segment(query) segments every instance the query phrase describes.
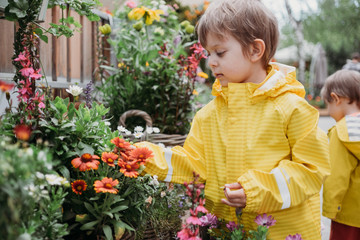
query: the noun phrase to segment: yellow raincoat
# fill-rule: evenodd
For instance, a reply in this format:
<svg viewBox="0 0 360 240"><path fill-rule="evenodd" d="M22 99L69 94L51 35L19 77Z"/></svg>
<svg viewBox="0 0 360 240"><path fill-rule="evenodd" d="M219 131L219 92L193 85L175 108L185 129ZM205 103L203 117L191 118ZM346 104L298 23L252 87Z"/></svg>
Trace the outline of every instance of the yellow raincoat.
<svg viewBox="0 0 360 240"><path fill-rule="evenodd" d="M324 183L323 196L323 215L340 223L360 228L360 166L359 162L360 156L360 118L358 117L347 116L338 122L337 122L335 126L329 130L330 146L330 151L331 173Z"/></svg>
<svg viewBox="0 0 360 240"><path fill-rule="evenodd" d="M225 197L221 186L227 183L239 182L244 188L247 198L247 204L243 210L242 221L246 229L256 229L255 217L261 213L271 214L276 220L275 226L270 227L269 238L275 240L280 239L284 240L289 234L301 234L304 240L320 239L320 208L319 193L324 177L329 172L328 143L326 134L318 128L318 112L304 100L305 89L296 79L294 67L274 63L268 69L268 76L261 84L247 83L229 83L228 87L222 87L218 81L214 82L212 94L218 96L200 110L193 119L192 126L183 148L178 146L169 150L144 142L139 145L150 147L154 152L155 156L154 161L147 163L145 171L153 175L157 175L160 180L170 181L180 183L192 181L192 172L196 171L200 176L201 180L205 182L206 208L212 213L226 220L236 221L235 209L220 202Z"/></svg>

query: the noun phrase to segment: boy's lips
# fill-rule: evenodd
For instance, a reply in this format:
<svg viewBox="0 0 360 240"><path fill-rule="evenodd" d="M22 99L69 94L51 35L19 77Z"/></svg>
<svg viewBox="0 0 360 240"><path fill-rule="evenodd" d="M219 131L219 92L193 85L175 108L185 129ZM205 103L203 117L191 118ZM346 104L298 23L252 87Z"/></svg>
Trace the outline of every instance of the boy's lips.
<svg viewBox="0 0 360 240"><path fill-rule="evenodd" d="M220 73L215 73L215 77L218 78L222 77L224 75Z"/></svg>

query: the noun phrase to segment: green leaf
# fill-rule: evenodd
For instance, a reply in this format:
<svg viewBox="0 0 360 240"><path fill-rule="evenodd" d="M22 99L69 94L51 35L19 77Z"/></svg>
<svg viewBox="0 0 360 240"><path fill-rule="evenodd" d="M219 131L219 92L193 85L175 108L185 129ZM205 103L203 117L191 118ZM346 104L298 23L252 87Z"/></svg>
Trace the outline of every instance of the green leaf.
<svg viewBox="0 0 360 240"><path fill-rule="evenodd" d="M111 211L109 212L114 213L125 210L126 209L128 209L128 206L124 205L120 206L119 206L112 209L111 210Z"/></svg>
<svg viewBox="0 0 360 240"><path fill-rule="evenodd" d="M94 220L96 221L89 222L81 226L80 230L93 230L95 225L97 225L99 222L99 220Z"/></svg>
<svg viewBox="0 0 360 240"><path fill-rule="evenodd" d="M84 202L84 205L87 210L94 216L97 217L98 215L98 214L94 207L90 204L86 202Z"/></svg>
<svg viewBox="0 0 360 240"><path fill-rule="evenodd" d="M103 228L104 233L107 240L113 240L112 234L112 230L110 226L106 225L104 225Z"/></svg>

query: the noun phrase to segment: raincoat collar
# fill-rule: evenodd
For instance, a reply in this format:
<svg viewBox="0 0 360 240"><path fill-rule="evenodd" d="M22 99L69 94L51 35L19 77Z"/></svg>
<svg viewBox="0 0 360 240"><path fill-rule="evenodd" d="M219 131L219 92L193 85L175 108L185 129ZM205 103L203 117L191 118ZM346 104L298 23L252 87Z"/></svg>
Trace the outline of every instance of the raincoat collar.
<svg viewBox="0 0 360 240"><path fill-rule="evenodd" d="M268 65L266 78L260 84L252 83L232 83L231 86L245 86L249 93L249 97L255 102L260 99L264 97L276 97L281 94L285 92L293 92L301 97L305 97L305 92L304 88L302 84L296 80L296 68L294 67L278 63L272 63ZM212 95L216 96L223 97L226 102L228 97L227 91L228 87L222 87L219 80L217 78L213 84L212 91Z"/></svg>
<svg viewBox="0 0 360 240"><path fill-rule="evenodd" d="M345 117L340 120L340 121L336 123L336 129L339 139L349 151L353 154L359 159L360 159L360 141L350 141L349 139L348 132L348 128L346 122L346 117ZM332 129L328 130L331 131L331 130Z"/></svg>

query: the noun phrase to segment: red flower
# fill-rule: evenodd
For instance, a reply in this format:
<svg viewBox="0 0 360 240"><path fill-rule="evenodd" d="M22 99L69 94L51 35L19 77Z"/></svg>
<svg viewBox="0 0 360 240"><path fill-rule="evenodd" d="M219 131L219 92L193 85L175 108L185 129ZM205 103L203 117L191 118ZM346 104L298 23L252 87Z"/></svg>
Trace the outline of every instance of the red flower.
<svg viewBox="0 0 360 240"><path fill-rule="evenodd" d="M3 81L0 81L0 90L3 92L7 92L11 90L14 86L16 84L11 83L7 83Z"/></svg>
<svg viewBox="0 0 360 240"><path fill-rule="evenodd" d="M78 168L81 171L85 171L93 169L96 170L98 169L98 165L101 163L95 159L101 159L96 155L92 155L88 153L85 153L80 157L73 159L71 162L74 168Z"/></svg>
<svg viewBox="0 0 360 240"><path fill-rule="evenodd" d="M27 125L21 124L16 126L15 126L14 130L15 136L18 140L22 140L25 141L29 140L32 130L31 132L31 127Z"/></svg>
<svg viewBox="0 0 360 240"><path fill-rule="evenodd" d="M110 166L115 167L114 161L115 162L118 158L119 156L117 154L110 152L103 152L101 157L102 161L107 163Z"/></svg>
<svg viewBox="0 0 360 240"><path fill-rule="evenodd" d="M118 164L121 168L120 167L120 172L121 172L126 176L132 178L138 178L136 177L140 174L136 171L138 170L140 165L138 164L137 160L126 162L122 161L124 160L119 160Z"/></svg>
<svg viewBox="0 0 360 240"><path fill-rule="evenodd" d="M95 189L96 193L104 192L103 193L109 192L107 193L117 194L119 190L114 188L115 186L119 184L119 181L115 179L114 181L112 178L108 178L106 177L101 180L96 180L93 186L94 186L94 191Z"/></svg>
<svg viewBox="0 0 360 240"><path fill-rule="evenodd" d="M71 183L72 189L73 192L77 194L81 195L83 191L85 191L87 189L87 185L85 181L83 180L75 180L75 181Z"/></svg>
<svg viewBox="0 0 360 240"><path fill-rule="evenodd" d="M137 148L130 152L130 158L134 160L138 160L139 163L142 164L146 163L147 159L153 157L152 151L145 147L141 148Z"/></svg>

